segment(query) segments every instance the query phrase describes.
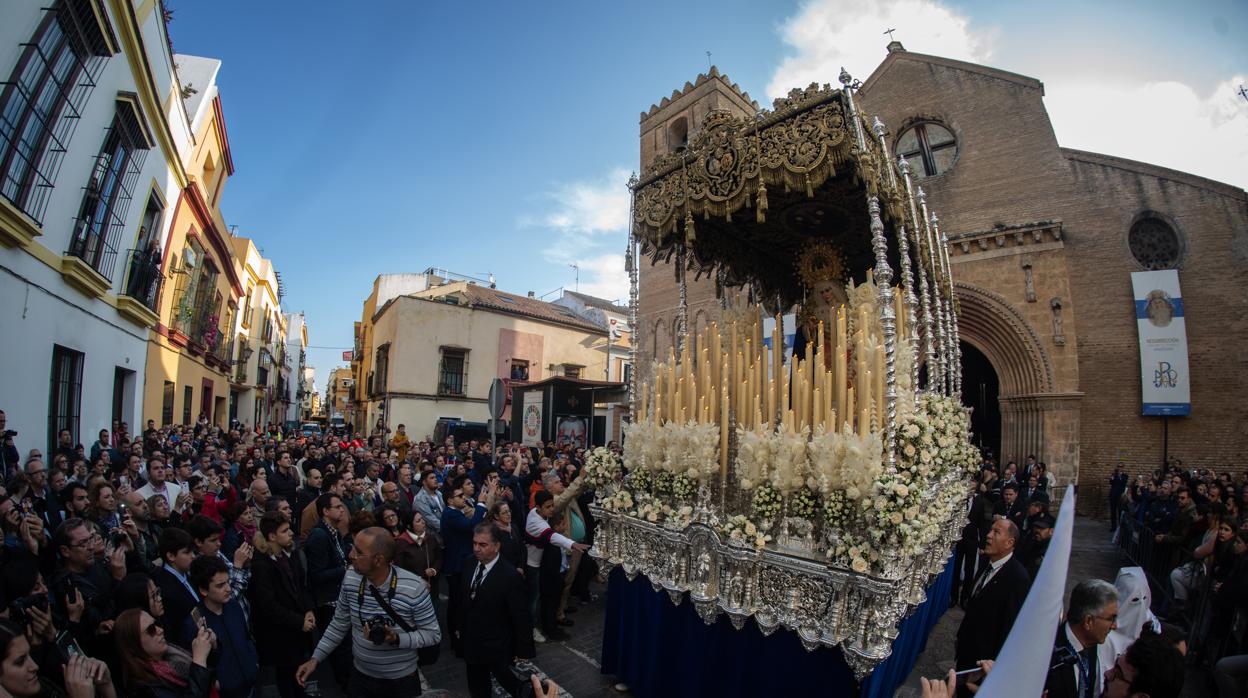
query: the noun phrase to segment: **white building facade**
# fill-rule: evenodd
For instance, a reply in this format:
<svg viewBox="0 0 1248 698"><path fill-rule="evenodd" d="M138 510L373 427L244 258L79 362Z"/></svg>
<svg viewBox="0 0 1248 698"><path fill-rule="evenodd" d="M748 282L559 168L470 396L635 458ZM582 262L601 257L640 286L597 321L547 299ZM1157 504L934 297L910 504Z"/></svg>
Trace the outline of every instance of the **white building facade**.
<svg viewBox="0 0 1248 698"><path fill-rule="evenodd" d="M48 2L5 2L0 28L0 102L0 322L6 342L0 369L8 428L18 431L18 449L49 448L60 430L68 428L74 443L91 443L99 429L113 429L116 422L127 422L132 435L141 431L142 396L149 330L158 322L153 296L159 284L146 272L145 253L158 256L170 224L166 212L188 180L180 158L190 149L192 138L159 4L116 0L55 0Z"/></svg>
<svg viewBox="0 0 1248 698"><path fill-rule="evenodd" d="M289 377L282 387L286 393L286 410L285 423L288 428L296 428L304 417L303 405L306 392L304 386L306 359L306 350L308 343L307 323L305 313L284 313L284 319L286 327L285 350L284 356L290 368Z"/></svg>

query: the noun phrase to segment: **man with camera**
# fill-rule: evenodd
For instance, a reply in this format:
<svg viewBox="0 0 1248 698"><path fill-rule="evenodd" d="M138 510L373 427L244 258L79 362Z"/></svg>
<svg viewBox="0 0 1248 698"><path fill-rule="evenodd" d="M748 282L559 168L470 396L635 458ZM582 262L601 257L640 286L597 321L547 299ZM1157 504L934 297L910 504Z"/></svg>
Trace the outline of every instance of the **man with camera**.
<svg viewBox="0 0 1248 698"><path fill-rule="evenodd" d="M416 575L393 565L395 543L392 534L379 527L370 527L356 534L350 557L352 567L345 576L332 620L310 659L297 669L296 678L303 686L320 663L329 657L336 646L351 632L353 645L355 671L349 682L348 695L354 698L377 696L411 696L421 694L420 678L417 667L419 648L433 646L441 642L441 634L427 584Z"/></svg>

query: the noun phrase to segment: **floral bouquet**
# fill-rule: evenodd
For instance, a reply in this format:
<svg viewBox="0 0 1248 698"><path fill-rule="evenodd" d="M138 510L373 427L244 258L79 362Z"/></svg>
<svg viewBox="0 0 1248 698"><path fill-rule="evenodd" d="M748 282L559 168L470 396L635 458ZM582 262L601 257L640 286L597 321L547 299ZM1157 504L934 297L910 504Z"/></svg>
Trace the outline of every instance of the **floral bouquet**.
<svg viewBox="0 0 1248 698"><path fill-rule="evenodd" d="M587 487L595 490L604 488L608 485L619 482L622 476L622 468L620 460L606 448L598 447L589 452L581 476L584 480Z"/></svg>
<svg viewBox="0 0 1248 698"><path fill-rule="evenodd" d="M751 545L758 549L763 549L773 538L764 532L744 515L736 515L729 518L721 530L732 542L740 544Z"/></svg>

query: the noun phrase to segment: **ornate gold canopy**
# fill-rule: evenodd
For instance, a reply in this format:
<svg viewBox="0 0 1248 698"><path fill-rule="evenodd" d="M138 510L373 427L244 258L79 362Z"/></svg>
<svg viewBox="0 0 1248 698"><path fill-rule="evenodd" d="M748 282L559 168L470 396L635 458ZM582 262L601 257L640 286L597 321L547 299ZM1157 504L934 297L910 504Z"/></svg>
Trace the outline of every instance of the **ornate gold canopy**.
<svg viewBox="0 0 1248 698"><path fill-rule="evenodd" d="M775 101L773 111L761 111L755 119L735 117L725 112L712 112L684 152L662 156L646 169L634 186L634 226L644 252L655 259L666 259L683 245L695 271L723 267L729 286L751 282L764 296L794 303L802 296L793 263L810 242L831 240L845 255L849 268L862 273L873 264L866 200L877 196L886 228L904 225L906 194L878 139L870 137L871 127L848 105L844 90L813 84Z"/></svg>

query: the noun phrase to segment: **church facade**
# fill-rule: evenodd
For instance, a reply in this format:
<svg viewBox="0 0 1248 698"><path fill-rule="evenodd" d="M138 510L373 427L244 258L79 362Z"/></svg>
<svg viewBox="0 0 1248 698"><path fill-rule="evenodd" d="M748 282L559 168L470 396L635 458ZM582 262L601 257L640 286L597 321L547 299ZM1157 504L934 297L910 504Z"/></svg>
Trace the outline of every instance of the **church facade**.
<svg viewBox="0 0 1248 698"><path fill-rule="evenodd" d="M1133 472L1151 472L1168 455L1193 468L1235 469L1248 446L1248 420L1240 398L1248 389L1248 196L1243 189L1154 165L1060 147L1043 103L1044 86L1035 79L975 64L908 52L896 41L882 63L856 90L863 112L886 123L891 151L906 158L947 236L960 311L964 402L973 407L976 438L1004 462L1036 455L1064 483L1083 484L1080 509L1092 514L1105 511L1108 475L1120 460ZM1190 417L1142 417L1141 373L1131 272L1177 268L1183 290L1192 404ZM642 169L659 156L680 151L709 113L723 110L737 116L753 116L759 105L714 68L640 115L640 152ZM674 337L679 293L673 266L643 260L640 271L638 362L642 377L651 358L666 356ZM686 288L690 329L699 329L717 317L721 307L713 279L690 277Z"/></svg>

